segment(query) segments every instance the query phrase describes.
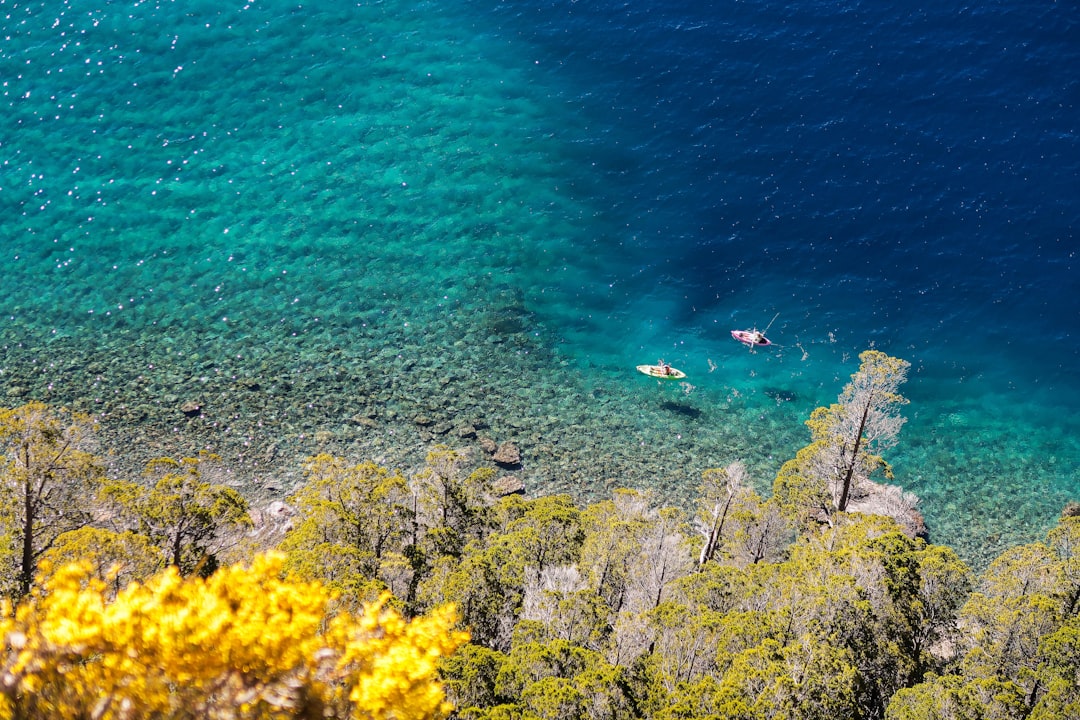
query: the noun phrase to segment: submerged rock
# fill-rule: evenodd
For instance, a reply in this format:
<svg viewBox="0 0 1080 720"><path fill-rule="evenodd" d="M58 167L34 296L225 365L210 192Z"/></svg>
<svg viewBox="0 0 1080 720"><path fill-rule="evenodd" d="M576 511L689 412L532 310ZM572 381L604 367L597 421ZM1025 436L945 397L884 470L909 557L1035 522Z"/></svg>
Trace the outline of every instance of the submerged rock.
<svg viewBox="0 0 1080 720"><path fill-rule="evenodd" d="M191 400L193 401L187 401L180 405L180 409L183 414L188 417L196 417L200 415L204 405L200 402Z"/></svg>
<svg viewBox="0 0 1080 720"><path fill-rule="evenodd" d="M492 457L493 461L499 465L511 467L519 465L521 461L521 456L520 451L514 442L507 441L500 445Z"/></svg>

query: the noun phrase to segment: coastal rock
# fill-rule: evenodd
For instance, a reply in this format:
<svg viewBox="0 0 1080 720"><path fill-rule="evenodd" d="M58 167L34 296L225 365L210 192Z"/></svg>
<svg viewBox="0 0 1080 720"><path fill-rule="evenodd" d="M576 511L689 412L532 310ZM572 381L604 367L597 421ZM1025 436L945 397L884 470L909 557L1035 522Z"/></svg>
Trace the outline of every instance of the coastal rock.
<svg viewBox="0 0 1080 720"><path fill-rule="evenodd" d="M514 442L507 441L499 445L492 458L494 462L500 465L510 467L519 465L521 461L521 456L520 451Z"/></svg>
<svg viewBox="0 0 1080 720"><path fill-rule="evenodd" d="M292 507L281 501L274 501L262 508L253 508L250 513L253 525L249 536L265 542L272 542L280 539L294 527L293 517L297 514Z"/></svg>
<svg viewBox="0 0 1080 720"><path fill-rule="evenodd" d="M271 517L276 518L290 517L296 513L289 505L280 500L271 502L266 509L266 514Z"/></svg>
<svg viewBox="0 0 1080 720"><path fill-rule="evenodd" d="M496 479L492 484L491 491L496 497L503 497L515 494L524 494L524 484L522 480L513 474Z"/></svg>
<svg viewBox="0 0 1080 720"><path fill-rule="evenodd" d="M375 419L357 414L352 417L351 420L355 426L371 428L378 428L378 423Z"/></svg>
<svg viewBox="0 0 1080 720"><path fill-rule="evenodd" d="M180 409L183 414L188 417L196 417L200 415L204 405L198 401L189 400L181 404Z"/></svg>
<svg viewBox="0 0 1080 720"><path fill-rule="evenodd" d="M913 493L903 491L899 486L864 481L860 486L848 506L848 511L866 514L876 514L893 518L898 522L907 536L928 539L928 532L923 516L917 507L919 500Z"/></svg>

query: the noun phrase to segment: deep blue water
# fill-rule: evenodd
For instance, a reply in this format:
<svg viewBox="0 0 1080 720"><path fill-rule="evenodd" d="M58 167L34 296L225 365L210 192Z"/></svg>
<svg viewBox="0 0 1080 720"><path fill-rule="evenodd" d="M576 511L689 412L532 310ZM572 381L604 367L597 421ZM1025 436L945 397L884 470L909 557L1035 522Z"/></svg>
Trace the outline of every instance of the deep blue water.
<svg viewBox="0 0 1080 720"><path fill-rule="evenodd" d="M64 340L113 366L142 364L156 348L196 355L263 363L342 350L354 358L417 356L422 364L510 368L525 351L501 343L468 355L495 307L523 313L544 357L499 374L500 392L520 400L522 419L490 419L492 429L520 433L527 452L553 445L576 467L612 455L582 496L603 494L626 448L649 448L674 474L657 487L692 486L701 469L744 458L762 486L807 437L800 424L814 407L834 400L865 348L874 347L911 361L909 421L892 455L898 482L921 496L932 533L977 558L1010 543L1038 539L1078 489L1080 404L1077 230L1080 225L1080 10L1061 2L561 2L369 3L65 2L61 6L0 0L0 249L6 269L1 309L9 324L5 374L26 386L23 348ZM631 369L661 357L688 372L690 385L661 397ZM767 326L777 347L751 354L729 338L731 328ZM560 471L528 466L523 470L533 492L565 488ZM401 374L395 387L410 402L442 390ZM540 416L574 429L575 439L548 442ZM58 399L101 403L100 392L74 383Z"/></svg>

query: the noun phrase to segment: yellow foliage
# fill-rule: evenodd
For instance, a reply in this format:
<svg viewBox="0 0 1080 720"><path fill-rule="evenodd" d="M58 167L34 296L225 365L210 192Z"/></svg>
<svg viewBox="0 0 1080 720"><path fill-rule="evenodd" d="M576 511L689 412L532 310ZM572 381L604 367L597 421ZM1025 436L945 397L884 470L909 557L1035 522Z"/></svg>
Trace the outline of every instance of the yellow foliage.
<svg viewBox="0 0 1080 720"><path fill-rule="evenodd" d="M387 607L388 594L357 615L326 616L331 593L319 583L283 579L284 555L270 554L257 557L250 566L228 566L207 579L182 577L171 567L143 584L132 583L109 601L105 585L85 562L42 573L50 577L12 614L8 606L0 623L6 649L0 669L0 717L99 718L263 718L350 717L372 720L418 720L442 716L450 710L436 675L436 661L468 640L463 633L453 631L457 615L450 605L409 622Z"/></svg>

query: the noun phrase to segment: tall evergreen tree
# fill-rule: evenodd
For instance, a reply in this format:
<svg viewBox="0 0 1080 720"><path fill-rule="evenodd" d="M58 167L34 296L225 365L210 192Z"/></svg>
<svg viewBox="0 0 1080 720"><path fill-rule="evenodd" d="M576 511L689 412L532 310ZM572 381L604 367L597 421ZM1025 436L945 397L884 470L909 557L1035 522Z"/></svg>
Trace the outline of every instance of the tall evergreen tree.
<svg viewBox="0 0 1080 720"><path fill-rule="evenodd" d="M891 469L882 454L894 446L905 420L898 410L909 401L897 392L905 380L910 363L875 350L860 353L860 367L840 394L837 403L816 409L806 423L811 431L812 442L782 468L774 485L774 492L787 507L798 514L821 513L830 521L836 512L847 512L854 496L879 468L888 479L892 477Z"/></svg>
<svg viewBox="0 0 1080 720"><path fill-rule="evenodd" d="M251 526L247 502L238 492L224 485L211 483L203 478L204 469L220 459L213 454L201 453L199 457L181 459L161 458L150 461L146 468L146 475L156 482L150 487L126 481L110 481L104 492L128 518L133 530L147 537L163 551L167 564L174 566L185 576L198 572L207 575L214 570L218 562L217 555L228 541L228 530Z"/></svg>
<svg viewBox="0 0 1080 720"><path fill-rule="evenodd" d="M40 402L32 402L17 408L0 411L0 449L3 453L0 469L0 527L3 543L0 554L4 566L0 573L4 593L16 599L30 593L38 560L62 533L86 526L92 521L92 504L86 501L95 495L103 477L103 469L99 460L88 451L94 427L89 416L51 408Z"/></svg>

